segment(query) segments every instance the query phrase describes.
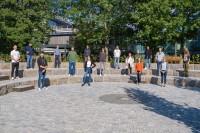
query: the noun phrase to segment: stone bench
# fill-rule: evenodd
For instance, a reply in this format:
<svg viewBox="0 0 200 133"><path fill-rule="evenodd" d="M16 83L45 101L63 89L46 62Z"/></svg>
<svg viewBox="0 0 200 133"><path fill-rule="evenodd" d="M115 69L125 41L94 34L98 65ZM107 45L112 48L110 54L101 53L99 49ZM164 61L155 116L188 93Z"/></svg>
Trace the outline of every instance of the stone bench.
<svg viewBox="0 0 200 133"><path fill-rule="evenodd" d="M7 80L9 80L9 76L4 75L0 75L0 81Z"/></svg>

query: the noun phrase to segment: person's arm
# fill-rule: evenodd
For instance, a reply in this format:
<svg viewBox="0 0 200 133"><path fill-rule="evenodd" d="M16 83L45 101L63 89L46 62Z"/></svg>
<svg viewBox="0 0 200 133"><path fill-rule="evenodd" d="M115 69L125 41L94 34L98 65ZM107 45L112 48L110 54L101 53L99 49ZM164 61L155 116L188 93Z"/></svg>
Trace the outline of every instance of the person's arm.
<svg viewBox="0 0 200 133"><path fill-rule="evenodd" d="M96 65L93 61L92 64L92 68L96 67Z"/></svg>
<svg viewBox="0 0 200 133"><path fill-rule="evenodd" d="M84 66L84 70L86 73L87 61L85 61Z"/></svg>
<svg viewBox="0 0 200 133"><path fill-rule="evenodd" d="M20 57L20 53L18 53L18 56L17 61L19 61L21 56Z"/></svg>
<svg viewBox="0 0 200 133"><path fill-rule="evenodd" d="M12 50L10 55L12 60L14 60L16 63L16 60L14 58Z"/></svg>
<svg viewBox="0 0 200 133"><path fill-rule="evenodd" d="M168 73L169 66L167 62L166 65L166 73Z"/></svg>
<svg viewBox="0 0 200 133"><path fill-rule="evenodd" d="M188 64L190 64L190 55L188 55Z"/></svg>

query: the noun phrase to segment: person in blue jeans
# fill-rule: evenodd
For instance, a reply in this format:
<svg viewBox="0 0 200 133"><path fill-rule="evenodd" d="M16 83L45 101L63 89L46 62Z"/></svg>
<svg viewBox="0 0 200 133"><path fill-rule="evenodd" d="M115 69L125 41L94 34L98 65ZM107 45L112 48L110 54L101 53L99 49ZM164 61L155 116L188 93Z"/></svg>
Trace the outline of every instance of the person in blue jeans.
<svg viewBox="0 0 200 133"><path fill-rule="evenodd" d="M37 61L39 69L38 72L39 75L38 80L38 89L40 92L41 88L41 80L42 82L42 89L46 89L47 90L48 89L45 84L46 70L48 66L47 60L48 59L44 58L44 54L43 50L40 54L40 56Z"/></svg>
<svg viewBox="0 0 200 133"><path fill-rule="evenodd" d="M156 75L159 76L161 65L165 56L164 52L162 52L162 48L160 46L159 51L158 53L157 51L156 57L157 67L157 71Z"/></svg>
<svg viewBox="0 0 200 133"><path fill-rule="evenodd" d="M24 49L25 54L26 52L27 58L27 69L32 68L33 68L33 56L35 51L33 47L32 48L32 43L29 43Z"/></svg>
<svg viewBox="0 0 200 133"><path fill-rule="evenodd" d="M116 46L116 49L114 51L114 68L116 68L120 69L119 65L121 53L120 49L119 51L119 46Z"/></svg>
<svg viewBox="0 0 200 133"><path fill-rule="evenodd" d="M168 63L167 63L165 58L163 58L163 61L161 65L161 72L160 70L161 74L161 87L165 87L166 85L167 79L168 67Z"/></svg>
<svg viewBox="0 0 200 133"><path fill-rule="evenodd" d="M87 82L90 87L91 78L92 70L92 68L96 67L96 64L92 61L91 60L91 59L88 55L87 59L84 64L84 68L85 72L84 79L82 86L84 86Z"/></svg>
<svg viewBox="0 0 200 133"><path fill-rule="evenodd" d="M74 47L71 47L71 51L68 53L69 67L69 76L73 76L72 75L76 76L76 62L77 54L75 50L74 52Z"/></svg>

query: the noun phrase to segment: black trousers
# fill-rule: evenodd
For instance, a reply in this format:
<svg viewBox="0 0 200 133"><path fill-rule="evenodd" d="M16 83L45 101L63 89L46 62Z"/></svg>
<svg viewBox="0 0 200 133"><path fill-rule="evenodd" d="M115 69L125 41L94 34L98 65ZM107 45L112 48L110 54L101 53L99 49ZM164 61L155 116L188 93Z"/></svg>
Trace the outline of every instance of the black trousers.
<svg viewBox="0 0 200 133"><path fill-rule="evenodd" d="M12 63L11 77L13 77L14 73L14 69L15 71L15 77L18 77L19 63L20 62L15 62L17 63Z"/></svg>

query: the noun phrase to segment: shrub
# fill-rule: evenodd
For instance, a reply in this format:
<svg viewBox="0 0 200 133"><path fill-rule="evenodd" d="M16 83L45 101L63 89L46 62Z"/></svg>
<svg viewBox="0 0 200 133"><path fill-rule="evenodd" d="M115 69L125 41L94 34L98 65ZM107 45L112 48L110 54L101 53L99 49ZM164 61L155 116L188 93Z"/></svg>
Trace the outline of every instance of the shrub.
<svg viewBox="0 0 200 133"><path fill-rule="evenodd" d="M195 64L200 64L200 54L196 54L198 55L193 55L191 59L191 62Z"/></svg>
<svg viewBox="0 0 200 133"><path fill-rule="evenodd" d="M180 64L182 59L181 56L167 56L165 57L166 61L166 62L174 64Z"/></svg>

